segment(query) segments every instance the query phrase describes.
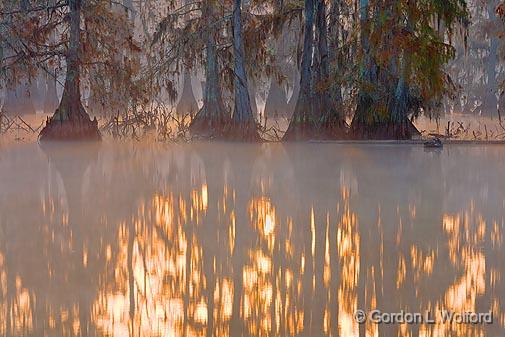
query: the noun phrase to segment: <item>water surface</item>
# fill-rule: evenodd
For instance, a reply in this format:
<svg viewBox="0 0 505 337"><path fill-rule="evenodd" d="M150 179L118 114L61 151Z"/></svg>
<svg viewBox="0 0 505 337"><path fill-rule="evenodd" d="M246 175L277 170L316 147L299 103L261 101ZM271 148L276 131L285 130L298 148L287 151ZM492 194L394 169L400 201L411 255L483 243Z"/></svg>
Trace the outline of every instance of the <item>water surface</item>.
<svg viewBox="0 0 505 337"><path fill-rule="evenodd" d="M427 152L420 146L308 144L218 144L167 145L106 143L99 145L14 145L0 149L0 336L346 336L503 336L505 324L505 251L504 242L505 210L505 146L450 146L439 152ZM418 312L448 310L456 312L493 312L495 322L490 325L446 324L393 325L359 324L352 318L357 309Z"/></svg>

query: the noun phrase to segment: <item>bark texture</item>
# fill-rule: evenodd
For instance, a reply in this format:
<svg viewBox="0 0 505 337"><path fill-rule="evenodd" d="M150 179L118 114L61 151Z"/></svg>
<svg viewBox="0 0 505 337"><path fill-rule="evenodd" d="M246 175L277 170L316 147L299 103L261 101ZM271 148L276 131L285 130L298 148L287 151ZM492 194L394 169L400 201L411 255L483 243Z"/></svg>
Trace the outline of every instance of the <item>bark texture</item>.
<svg viewBox="0 0 505 337"><path fill-rule="evenodd" d="M368 0L360 0L359 4L360 6L360 32L361 46L363 54L363 64L361 72L361 78L362 84L374 84L374 77L372 73L374 67L372 61L369 40L370 29L369 14L368 15L369 8L369 4ZM355 138L367 138L367 124L369 124L369 108L372 106L373 102L371 95L366 90L361 89L358 94L357 106L356 111L351 124L351 130Z"/></svg>
<svg viewBox="0 0 505 337"><path fill-rule="evenodd" d="M330 55L328 37L327 8L324 0L305 0L305 25L300 84L300 92L291 122L283 140L328 139L344 138L347 132L344 118L341 110L337 105L337 100L340 95L340 90L338 86L338 95L333 94L330 77Z"/></svg>
<svg viewBox="0 0 505 337"><path fill-rule="evenodd" d="M500 33L496 31L492 31L489 35L490 42L489 51L486 62L487 87L487 91L484 97L484 101L483 105L482 114L494 117L498 110L498 94L500 91L499 86L499 82L497 78L497 69L499 50L499 39ZM496 4L492 2L486 5L486 7L490 22L497 22Z"/></svg>
<svg viewBox="0 0 505 337"><path fill-rule="evenodd" d="M62 99L58 108L52 118L48 119L46 125L39 135L41 141L60 140L100 140L101 136L98 129L98 124L96 118L92 121L83 106L80 93L80 47L81 41L80 32L81 10L81 0L69 0L70 37L69 46L66 57L67 69L64 89Z"/></svg>
<svg viewBox="0 0 505 337"><path fill-rule="evenodd" d="M314 114L312 103L312 73L311 69L312 63L313 46L314 12L314 0L305 0L304 5L305 23L303 48L300 79L300 92L298 98L290 124L283 138L288 141L310 138L313 134L313 130L312 126L315 122L316 117Z"/></svg>
<svg viewBox="0 0 505 337"><path fill-rule="evenodd" d="M241 0L234 0L233 17L233 40L234 62L234 110L232 120L232 126L229 131L232 138L243 140L259 140L259 136L255 119L251 105L251 101L248 89L248 80L245 65L245 57L244 44L242 36Z"/></svg>
<svg viewBox="0 0 505 337"><path fill-rule="evenodd" d="M319 98L320 120L321 133L323 137L333 138L337 137L339 138L344 136L346 132L345 120L341 110L341 95L339 86L334 87L330 86L330 55L328 43L328 37L327 10L325 0L317 0L316 18L318 35L318 47L319 61L318 84L316 89L317 97ZM338 37L334 35L335 43L333 52L335 53L338 41Z"/></svg>
<svg viewBox="0 0 505 337"><path fill-rule="evenodd" d="M373 53L370 38L370 32L372 28L372 21L369 17L369 5L368 0L360 0L361 10L360 16L361 24L361 42L364 57L362 75L362 86L358 95L357 109L351 125L352 137L358 139L410 139L420 134L408 116L415 107L410 95L408 82L410 61L408 52L404 51L401 55L391 59L389 63L379 67ZM391 16L391 8L382 8L376 5L373 9L374 13L374 29L381 29L379 18ZM405 28L409 32L409 17L404 17L407 24ZM376 96L386 96L386 100L378 100ZM386 37L384 43L388 44L391 40Z"/></svg>
<svg viewBox="0 0 505 337"><path fill-rule="evenodd" d="M191 124L190 129L193 135L200 136L207 138L219 138L224 136L226 126L230 123L230 117L225 108L222 97L222 93L220 85L219 74L219 68L216 43L216 35L218 34L215 23L215 17L213 7L214 5L211 0L207 0L204 5L204 13L207 20L206 41L206 78L204 94L204 104L201 110L197 114Z"/></svg>

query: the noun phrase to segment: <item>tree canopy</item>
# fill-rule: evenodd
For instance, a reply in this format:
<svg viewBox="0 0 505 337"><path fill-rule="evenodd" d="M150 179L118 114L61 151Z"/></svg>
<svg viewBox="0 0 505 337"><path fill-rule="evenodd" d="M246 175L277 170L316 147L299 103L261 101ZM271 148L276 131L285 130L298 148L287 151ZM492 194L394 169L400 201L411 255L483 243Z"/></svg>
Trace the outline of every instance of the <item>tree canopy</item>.
<svg viewBox="0 0 505 337"><path fill-rule="evenodd" d="M322 139L409 139L419 134L413 122L420 116L437 118L448 109L454 109L464 96L467 105L493 101L486 109L499 111L499 87L501 68L492 56L499 53L498 43L502 24L499 20L492 21L492 32L486 32L486 42L479 48L488 50L487 58L493 64L484 69L471 64L466 70L475 79L485 74L493 93L469 97L464 91L475 84L462 78L459 64L481 57L473 53L477 37L476 30L484 19L476 14L486 12L488 21L503 14L503 4L473 0L259 0L218 2L211 0L152 1L68 0L3 1L0 7L0 47L2 83L7 92L23 83L30 83L41 73L48 74L65 88L69 88L69 73L74 65L80 80L73 83L74 96L62 103L84 102L61 109L50 119L65 120L74 115L98 117L103 131L117 135L137 136L155 128L159 135L183 137L190 135L208 138L256 140L278 123L279 114L290 119L282 131L274 130L276 135L287 140Z"/></svg>

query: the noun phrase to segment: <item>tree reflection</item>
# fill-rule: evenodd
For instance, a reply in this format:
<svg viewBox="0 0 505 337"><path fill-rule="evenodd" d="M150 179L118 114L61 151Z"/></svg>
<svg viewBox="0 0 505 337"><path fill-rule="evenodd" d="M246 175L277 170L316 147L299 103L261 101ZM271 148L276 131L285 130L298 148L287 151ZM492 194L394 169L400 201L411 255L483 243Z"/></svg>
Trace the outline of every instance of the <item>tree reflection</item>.
<svg viewBox="0 0 505 337"><path fill-rule="evenodd" d="M416 148L341 147L321 144L263 145L208 144L143 146L139 145L105 145L85 159L85 149L44 154L33 149L5 155L0 163L0 177L10 177L15 170L22 171L28 156L39 173L36 179L10 181L0 194L0 335L13 336L276 336L494 336L505 326L503 308L503 240L505 189L502 182L490 183L496 170L505 168L499 150L476 154L473 150L456 148L438 153L425 153ZM418 326L357 324L352 317L358 308L369 310L423 312L427 310L482 311L494 310L496 323L492 326L439 324ZM495 166L467 176L453 174L452 165L472 166L475 155Z"/></svg>

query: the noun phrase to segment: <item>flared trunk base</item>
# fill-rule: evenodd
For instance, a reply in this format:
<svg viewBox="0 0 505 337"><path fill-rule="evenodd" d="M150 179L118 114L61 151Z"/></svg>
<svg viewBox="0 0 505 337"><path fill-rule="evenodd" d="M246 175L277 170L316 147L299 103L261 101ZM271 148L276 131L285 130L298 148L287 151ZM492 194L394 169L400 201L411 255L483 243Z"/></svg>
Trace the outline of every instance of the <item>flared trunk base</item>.
<svg viewBox="0 0 505 337"><path fill-rule="evenodd" d="M222 139L226 132L226 127L230 124L231 120L224 112L223 114L224 108L220 102L216 102L215 105L209 104L209 108L204 105L196 115L189 127L192 136L204 139Z"/></svg>
<svg viewBox="0 0 505 337"><path fill-rule="evenodd" d="M345 122L341 122L333 125L325 126L320 126L318 127L311 124L313 123L308 123L290 124L290 125L283 138L283 141L296 141L319 140L344 140L348 138L348 128Z"/></svg>
<svg viewBox="0 0 505 337"><path fill-rule="evenodd" d="M198 105L191 87L191 83L189 78L189 86L185 84L181 97L176 107L176 112L178 116L189 116L187 115L194 116L198 111Z"/></svg>
<svg viewBox="0 0 505 337"><path fill-rule="evenodd" d="M420 137L421 134L415 126L410 120L406 120L404 125L400 124L386 123L376 124L372 126L355 123L353 123L351 130L351 138L359 140L410 140L416 137Z"/></svg>
<svg viewBox="0 0 505 337"><path fill-rule="evenodd" d="M189 128L190 132L193 137L205 139L220 139L224 137L226 126L229 122L225 122L227 121L201 116L201 117L198 116L194 119Z"/></svg>
<svg viewBox="0 0 505 337"><path fill-rule="evenodd" d="M96 119L92 120L84 116L80 118L72 120L58 120L53 118L48 120L39 137L40 141L101 141L101 136L98 127L98 123Z"/></svg>
<svg viewBox="0 0 505 337"><path fill-rule="evenodd" d="M224 138L227 140L233 141L254 142L261 142L262 140L259 133L257 125L254 123L247 123L231 122L226 128Z"/></svg>
<svg viewBox="0 0 505 337"><path fill-rule="evenodd" d="M193 121L190 126L190 131L193 137L208 140L224 140L233 141L256 142L262 141L261 137L260 137L257 125L254 123L243 123L235 122L230 118L220 117L222 118L211 118L201 111Z"/></svg>

